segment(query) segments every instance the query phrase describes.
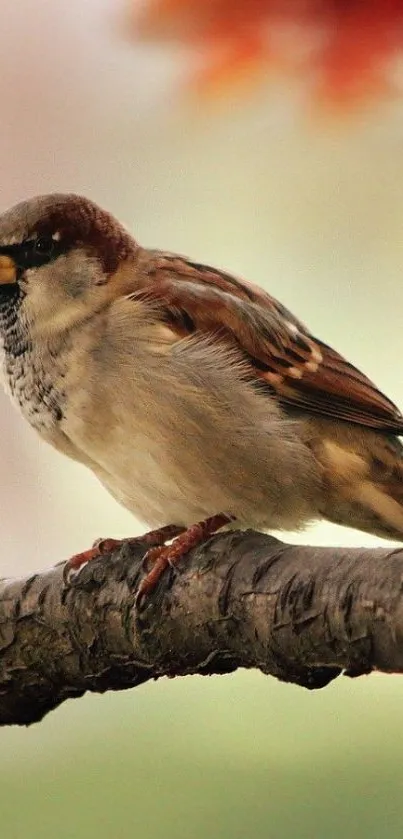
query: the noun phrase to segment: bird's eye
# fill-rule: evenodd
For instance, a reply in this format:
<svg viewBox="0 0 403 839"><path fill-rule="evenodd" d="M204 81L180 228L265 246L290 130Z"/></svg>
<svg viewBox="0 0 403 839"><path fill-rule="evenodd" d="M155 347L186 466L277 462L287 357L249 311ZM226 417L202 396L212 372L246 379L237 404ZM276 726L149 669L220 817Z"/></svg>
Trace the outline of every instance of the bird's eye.
<svg viewBox="0 0 403 839"><path fill-rule="evenodd" d="M43 257L49 256L52 254L54 246L54 241L51 236L42 236L35 239L33 251Z"/></svg>
<svg viewBox="0 0 403 839"><path fill-rule="evenodd" d="M21 272L27 269L39 268L53 261L63 250L59 240L47 235L43 235L36 238L28 238L19 245L11 245L8 250L12 251L12 255Z"/></svg>

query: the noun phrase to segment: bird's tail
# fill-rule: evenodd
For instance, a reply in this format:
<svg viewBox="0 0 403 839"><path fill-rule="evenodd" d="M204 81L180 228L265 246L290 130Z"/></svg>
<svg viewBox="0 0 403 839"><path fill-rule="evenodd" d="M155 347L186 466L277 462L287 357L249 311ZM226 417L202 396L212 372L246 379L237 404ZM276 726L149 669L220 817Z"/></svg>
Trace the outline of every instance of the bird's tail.
<svg viewBox="0 0 403 839"><path fill-rule="evenodd" d="M323 517L333 522L375 534L384 538L403 541L403 446L397 438L389 434L355 427L347 422L332 426L332 436L324 435L312 446L324 470L324 490L321 511Z"/></svg>

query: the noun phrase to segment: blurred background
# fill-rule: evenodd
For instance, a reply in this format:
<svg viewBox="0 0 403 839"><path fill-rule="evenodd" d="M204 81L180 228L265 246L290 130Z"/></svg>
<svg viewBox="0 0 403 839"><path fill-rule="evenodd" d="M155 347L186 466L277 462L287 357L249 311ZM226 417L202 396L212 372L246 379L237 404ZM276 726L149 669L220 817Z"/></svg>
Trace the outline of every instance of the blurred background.
<svg viewBox="0 0 403 839"><path fill-rule="evenodd" d="M63 190L83 193L115 213L143 244L178 251L244 276L265 286L316 333L364 370L395 401L403 406L401 313L403 309L403 196L402 3L396 2L230 0L85 0L21 1L0 6L0 64L2 184L0 210L37 193ZM328 837L401 837L403 832L402 678L374 676L353 681L342 679L314 695L254 672L240 672L227 677L163 680L131 691L70 701L33 728L0 730L0 834L11 839L142 837L155 839ZM108 496L88 472L51 451L24 423L1 393L0 492L1 575L12 577L51 564L85 548L97 537L135 535L143 528ZM295 538L306 543L373 545L381 540L322 524Z"/></svg>

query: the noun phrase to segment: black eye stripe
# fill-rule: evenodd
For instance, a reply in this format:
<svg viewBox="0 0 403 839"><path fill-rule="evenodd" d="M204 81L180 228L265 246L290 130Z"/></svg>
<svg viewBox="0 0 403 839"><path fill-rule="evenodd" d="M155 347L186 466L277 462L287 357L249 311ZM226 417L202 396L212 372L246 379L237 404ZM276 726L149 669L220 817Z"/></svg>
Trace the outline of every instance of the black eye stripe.
<svg viewBox="0 0 403 839"><path fill-rule="evenodd" d="M9 255L21 270L39 267L54 261L65 249L62 242L47 236L40 236L34 239L28 239L19 244L0 246L0 254Z"/></svg>

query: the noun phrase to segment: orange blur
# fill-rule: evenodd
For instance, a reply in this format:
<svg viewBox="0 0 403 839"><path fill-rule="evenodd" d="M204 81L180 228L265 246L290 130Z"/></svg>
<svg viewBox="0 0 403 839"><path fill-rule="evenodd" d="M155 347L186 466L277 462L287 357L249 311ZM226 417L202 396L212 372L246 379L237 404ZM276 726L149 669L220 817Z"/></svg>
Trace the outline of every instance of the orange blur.
<svg viewBox="0 0 403 839"><path fill-rule="evenodd" d="M180 43L187 46L198 67L190 72L190 85L200 93L214 95L238 84L240 78L264 79L273 74L306 78L311 83L313 99L344 108L398 91L391 72L393 61L403 52L403 0L148 0L142 13L138 14L136 0L131 0L132 30L137 37L158 42Z"/></svg>

